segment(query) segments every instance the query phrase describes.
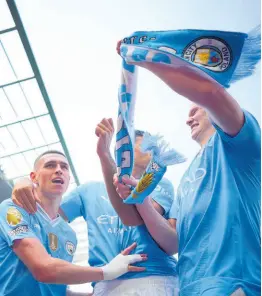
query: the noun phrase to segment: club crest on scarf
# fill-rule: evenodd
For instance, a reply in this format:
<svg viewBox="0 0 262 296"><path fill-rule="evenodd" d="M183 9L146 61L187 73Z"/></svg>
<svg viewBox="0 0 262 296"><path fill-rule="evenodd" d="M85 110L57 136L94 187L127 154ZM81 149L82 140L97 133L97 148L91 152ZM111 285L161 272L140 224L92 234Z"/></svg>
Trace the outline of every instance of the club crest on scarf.
<svg viewBox="0 0 262 296"><path fill-rule="evenodd" d="M212 37L207 38L201 38L195 41L194 41L185 48L181 56L186 60L196 64L198 64L212 71L218 72L222 72L227 70L227 69L231 64L232 58L232 54L231 49L224 40Z"/></svg>

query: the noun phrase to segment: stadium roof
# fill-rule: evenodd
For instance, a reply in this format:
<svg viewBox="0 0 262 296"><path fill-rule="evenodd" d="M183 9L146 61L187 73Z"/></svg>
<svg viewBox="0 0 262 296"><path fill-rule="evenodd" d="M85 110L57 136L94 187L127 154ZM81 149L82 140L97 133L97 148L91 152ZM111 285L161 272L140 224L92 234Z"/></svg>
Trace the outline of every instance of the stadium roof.
<svg viewBox="0 0 262 296"><path fill-rule="evenodd" d="M1 16L0 21L0 137L0 164L4 171L8 179L15 181L20 178L28 175L32 167L35 158L44 151L53 149L57 149L64 152L68 159L72 172L70 189L79 183L77 175L58 122L38 67L14 0L9 0L6 2L1 0L0 5Z"/></svg>

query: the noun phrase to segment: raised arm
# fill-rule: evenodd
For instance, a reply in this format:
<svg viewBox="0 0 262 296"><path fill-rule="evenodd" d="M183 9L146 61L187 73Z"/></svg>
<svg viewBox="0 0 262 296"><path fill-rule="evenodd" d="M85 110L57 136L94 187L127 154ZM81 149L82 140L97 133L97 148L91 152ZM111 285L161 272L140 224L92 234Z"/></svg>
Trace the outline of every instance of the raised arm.
<svg viewBox="0 0 262 296"><path fill-rule="evenodd" d="M110 200L112 205L122 221L124 225L134 226L139 225L144 223L137 210L135 206L133 205L124 204L122 200L116 191L116 189L113 183L113 178L116 173L116 166L115 162L112 157L110 151L110 146L112 138L114 132L114 128L112 118L108 119L104 119L97 125L95 133L98 137L97 149L97 153L100 159L102 170L107 191Z"/></svg>
<svg viewBox="0 0 262 296"><path fill-rule="evenodd" d="M218 83L203 72L193 66L189 67L187 63L183 61L179 61L180 65L175 68L169 68L163 64L159 65L151 63L144 63L142 66L155 74L177 93L187 98L191 101L205 109L208 113L213 122L217 124L223 131L229 135L234 136L240 131L244 123L244 115L242 110L239 105L231 95Z"/></svg>
<svg viewBox="0 0 262 296"><path fill-rule="evenodd" d="M204 108L208 113L211 118L223 131L229 135L234 136L240 131L244 123L244 116L243 112L238 104L228 92L218 83L208 75L199 69L182 60L177 59L177 64L171 67L167 65L158 63L142 63L144 62L137 63L137 65L147 69L156 75L168 85L172 89L180 95L185 97L196 104ZM120 51L120 42L118 42L117 47L118 54Z"/></svg>

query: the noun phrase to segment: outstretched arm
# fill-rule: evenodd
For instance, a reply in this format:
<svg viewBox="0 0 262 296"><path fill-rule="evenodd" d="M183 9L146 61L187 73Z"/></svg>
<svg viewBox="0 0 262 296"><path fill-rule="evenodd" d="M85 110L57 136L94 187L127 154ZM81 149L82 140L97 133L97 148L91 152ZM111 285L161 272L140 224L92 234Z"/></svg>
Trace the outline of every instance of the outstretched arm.
<svg viewBox="0 0 262 296"><path fill-rule="evenodd" d="M107 280L113 279L129 271L143 271L144 268L129 265L146 259L146 255L143 254L139 255L128 255L130 251L136 247L136 243L130 246L117 256L108 264L100 268L96 267L84 267L75 265L63 260L51 257L47 252L39 240L35 238L27 238L23 239L15 240L13 244L13 249L16 254L28 268L37 281L46 283L67 284L65 285L79 284L96 281Z"/></svg>
<svg viewBox="0 0 262 296"><path fill-rule="evenodd" d="M218 83L208 75L206 73L182 60L177 59L177 63L171 67L167 65L158 63L142 62L136 64L150 71L156 75L168 85L172 89L180 95L185 97L196 104L204 108L208 113L210 117L223 131L229 135L234 136L240 131L244 123L244 115L239 105L229 93ZM120 48L121 42L118 42L117 47L118 54L120 52Z"/></svg>

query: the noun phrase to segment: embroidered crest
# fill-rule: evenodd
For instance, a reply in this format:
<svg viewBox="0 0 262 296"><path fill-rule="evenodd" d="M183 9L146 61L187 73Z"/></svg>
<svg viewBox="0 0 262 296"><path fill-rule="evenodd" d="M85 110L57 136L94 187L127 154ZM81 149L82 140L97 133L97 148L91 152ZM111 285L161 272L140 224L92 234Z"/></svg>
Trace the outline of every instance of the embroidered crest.
<svg viewBox="0 0 262 296"><path fill-rule="evenodd" d="M12 207L8 208L6 216L7 223L11 226L15 226L21 223L22 221L22 215L15 207Z"/></svg>
<svg viewBox="0 0 262 296"><path fill-rule="evenodd" d="M231 64L232 60L232 54L230 48L224 40L212 37L206 37L204 38L200 38L194 41L187 46L184 50L182 54L183 58L189 61L200 65L212 71L217 72L222 72L226 71Z"/></svg>
<svg viewBox="0 0 262 296"><path fill-rule="evenodd" d="M58 239L56 235L52 233L49 233L48 236L49 246L52 251L56 251L58 248Z"/></svg>
<svg viewBox="0 0 262 296"><path fill-rule="evenodd" d="M66 250L69 255L73 256L75 252L76 247L75 246L72 242L68 241L66 243Z"/></svg>

